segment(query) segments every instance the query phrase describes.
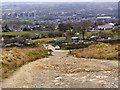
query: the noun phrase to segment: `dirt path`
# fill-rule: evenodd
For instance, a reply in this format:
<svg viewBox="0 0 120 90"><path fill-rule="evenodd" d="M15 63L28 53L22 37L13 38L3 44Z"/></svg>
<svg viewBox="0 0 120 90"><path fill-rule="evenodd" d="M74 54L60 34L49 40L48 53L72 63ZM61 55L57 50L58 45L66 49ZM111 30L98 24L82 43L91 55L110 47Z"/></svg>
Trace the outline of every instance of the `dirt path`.
<svg viewBox="0 0 120 90"><path fill-rule="evenodd" d="M10 77L3 80L3 88L117 88L118 86L118 61L103 60L89 59L75 58L77 57L69 56L67 55L68 51L62 50L54 50L54 47L50 46L49 46L54 52L53 51L53 56L51 56L48 58L40 59L36 61L30 63L23 66L19 69L12 75Z"/></svg>

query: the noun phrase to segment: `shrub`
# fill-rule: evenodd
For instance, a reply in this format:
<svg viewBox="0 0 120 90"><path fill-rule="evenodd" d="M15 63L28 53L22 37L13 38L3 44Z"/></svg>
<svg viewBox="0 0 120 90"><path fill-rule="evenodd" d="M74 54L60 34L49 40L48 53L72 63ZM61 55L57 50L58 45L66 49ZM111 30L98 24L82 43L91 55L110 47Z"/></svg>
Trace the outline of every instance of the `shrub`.
<svg viewBox="0 0 120 90"><path fill-rule="evenodd" d="M47 32L47 37L51 38L58 37L62 37L63 36L63 32L49 32L48 34Z"/></svg>

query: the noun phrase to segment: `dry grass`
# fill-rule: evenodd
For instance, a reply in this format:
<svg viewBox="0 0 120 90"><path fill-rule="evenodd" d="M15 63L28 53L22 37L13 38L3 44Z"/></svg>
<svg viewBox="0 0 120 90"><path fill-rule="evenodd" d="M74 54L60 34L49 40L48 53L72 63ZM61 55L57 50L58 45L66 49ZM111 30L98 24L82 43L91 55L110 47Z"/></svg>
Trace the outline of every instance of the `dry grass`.
<svg viewBox="0 0 120 90"><path fill-rule="evenodd" d="M97 43L99 44L94 44L90 46L87 48L75 50L73 50L72 55L76 55L77 57L84 58L89 58L102 59L117 60L118 60L118 44L113 45L109 44L101 43Z"/></svg>
<svg viewBox="0 0 120 90"><path fill-rule="evenodd" d="M2 74L9 72L8 71L13 69L19 67L24 64L31 61L42 58L47 57L47 53L43 46L39 46L41 47L29 48L22 48L14 47L6 48L2 48Z"/></svg>

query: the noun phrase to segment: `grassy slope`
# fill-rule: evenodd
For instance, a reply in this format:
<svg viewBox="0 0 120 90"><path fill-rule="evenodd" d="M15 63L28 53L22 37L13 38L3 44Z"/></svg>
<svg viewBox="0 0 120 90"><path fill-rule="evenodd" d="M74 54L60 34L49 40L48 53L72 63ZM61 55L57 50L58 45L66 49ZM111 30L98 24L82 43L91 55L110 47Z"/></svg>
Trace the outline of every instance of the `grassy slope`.
<svg viewBox="0 0 120 90"><path fill-rule="evenodd" d="M77 57L84 58L89 58L102 59L117 60L118 58L118 44L113 45L106 43L107 44L103 43L97 43L99 44L94 44L88 47L89 48L77 49L72 51L72 55L76 55Z"/></svg>
<svg viewBox="0 0 120 90"><path fill-rule="evenodd" d="M2 71L3 77L6 76L7 76L12 72L14 72L14 70L17 70L15 69L26 63L31 61L35 61L34 60L42 58L47 57L47 52L44 48L43 46L39 46L41 47L30 48L26 48L28 47L24 48L13 47L7 48L2 48Z"/></svg>
<svg viewBox="0 0 120 90"><path fill-rule="evenodd" d="M120 38L120 34L119 36L118 33L113 33L112 30L107 30L103 32L111 34L114 34L112 35L116 38Z"/></svg>

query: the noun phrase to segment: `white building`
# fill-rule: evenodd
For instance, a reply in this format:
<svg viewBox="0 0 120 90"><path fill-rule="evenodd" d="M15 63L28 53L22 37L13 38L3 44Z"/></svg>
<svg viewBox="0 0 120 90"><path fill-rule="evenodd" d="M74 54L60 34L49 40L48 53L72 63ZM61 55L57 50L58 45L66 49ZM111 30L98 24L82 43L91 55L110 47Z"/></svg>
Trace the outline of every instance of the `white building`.
<svg viewBox="0 0 120 90"><path fill-rule="evenodd" d="M96 28L99 30L106 30L113 29L114 24L113 23L109 23L104 25L100 25Z"/></svg>

